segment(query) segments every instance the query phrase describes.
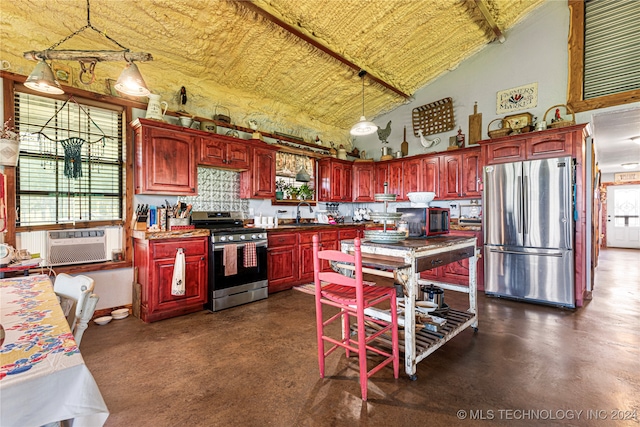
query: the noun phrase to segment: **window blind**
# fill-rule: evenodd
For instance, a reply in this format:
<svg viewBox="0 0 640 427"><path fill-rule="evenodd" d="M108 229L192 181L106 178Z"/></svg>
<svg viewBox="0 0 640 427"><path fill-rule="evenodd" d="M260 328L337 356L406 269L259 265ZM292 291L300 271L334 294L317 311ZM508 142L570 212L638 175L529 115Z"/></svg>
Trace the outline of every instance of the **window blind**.
<svg viewBox="0 0 640 427"><path fill-rule="evenodd" d="M584 100L639 89L640 89L640 33L638 27L640 20L640 0L588 0L585 4L584 82Z"/></svg>
<svg viewBox="0 0 640 427"><path fill-rule="evenodd" d="M111 221L123 219L123 188L124 175L122 110L102 107L78 99L66 101L15 91L15 126L20 135L20 153L16 179L17 209L17 226L51 225L81 221ZM80 145L81 176L76 178L65 176L65 150L61 141L70 138L80 138L85 141Z"/></svg>

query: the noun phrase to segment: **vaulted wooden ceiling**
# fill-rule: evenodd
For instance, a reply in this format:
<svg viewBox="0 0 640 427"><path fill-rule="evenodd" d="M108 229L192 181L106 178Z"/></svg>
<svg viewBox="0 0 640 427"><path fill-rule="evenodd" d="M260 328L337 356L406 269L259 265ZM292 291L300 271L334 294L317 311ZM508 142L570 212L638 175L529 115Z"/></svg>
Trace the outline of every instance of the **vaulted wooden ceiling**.
<svg viewBox="0 0 640 427"><path fill-rule="evenodd" d="M152 53L154 61L138 64L149 88L170 103L171 110L184 109L197 116L211 117L217 109L227 108L234 123L244 126L250 118L258 121L261 129L299 135L310 141L317 133L323 139L343 143L349 140L348 130L362 115L362 80L357 76L360 69L366 70L364 97L365 114L369 119L407 102L415 92L492 42L502 33L507 37L509 29L545 0L265 0L245 1L223 0L146 0L132 1L90 0L91 24L133 51ZM46 49L88 23L86 0L21 0L1 2L0 58L13 64L9 71L29 75L35 63L22 58L25 51ZM98 34L87 29L55 49L113 49L117 47ZM116 79L125 63L109 62L96 65L97 80L87 89L106 93L105 79ZM72 69L74 86L85 87L78 81L79 63L66 61ZM180 106L178 95L181 85L187 88L188 102Z"/></svg>

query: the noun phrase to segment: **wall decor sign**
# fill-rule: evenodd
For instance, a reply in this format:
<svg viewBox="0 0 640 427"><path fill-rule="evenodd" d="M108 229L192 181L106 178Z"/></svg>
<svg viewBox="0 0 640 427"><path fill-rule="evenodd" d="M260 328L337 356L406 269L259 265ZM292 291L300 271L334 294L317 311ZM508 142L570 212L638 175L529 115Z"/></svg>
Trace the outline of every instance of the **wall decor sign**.
<svg viewBox="0 0 640 427"><path fill-rule="evenodd" d="M537 105L538 82L529 84L497 92L497 104L496 113L501 114L536 107Z"/></svg>
<svg viewBox="0 0 640 427"><path fill-rule="evenodd" d="M614 182L623 182L636 181L640 181L640 172L628 172L624 173L615 173L614 176Z"/></svg>

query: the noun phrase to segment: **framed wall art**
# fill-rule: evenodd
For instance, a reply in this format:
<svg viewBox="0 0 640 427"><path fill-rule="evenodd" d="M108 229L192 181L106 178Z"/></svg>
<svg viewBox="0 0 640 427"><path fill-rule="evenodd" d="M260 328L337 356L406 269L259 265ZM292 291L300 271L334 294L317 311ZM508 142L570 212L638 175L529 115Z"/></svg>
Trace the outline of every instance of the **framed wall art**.
<svg viewBox="0 0 640 427"><path fill-rule="evenodd" d="M502 114L532 108L537 106L538 83L536 82L529 84L497 92L497 103L496 114Z"/></svg>

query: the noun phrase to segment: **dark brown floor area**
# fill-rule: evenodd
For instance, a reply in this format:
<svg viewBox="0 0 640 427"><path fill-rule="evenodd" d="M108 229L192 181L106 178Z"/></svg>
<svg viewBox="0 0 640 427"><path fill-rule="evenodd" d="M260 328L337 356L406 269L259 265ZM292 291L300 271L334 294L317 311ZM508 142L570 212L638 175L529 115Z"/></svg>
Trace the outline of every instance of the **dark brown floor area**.
<svg viewBox="0 0 640 427"><path fill-rule="evenodd" d="M389 367L374 375L369 383L369 401L361 402L357 372L357 358L346 359L342 351L328 358L327 378L321 379L318 374L313 297L294 290L271 295L267 300L214 313L204 311L147 325L132 316L103 326L91 325L83 337L81 351L98 384L111 414L105 426L455 426L577 425L584 426L639 425L638 421L619 422L611 419L627 410L640 416L640 250L602 250L592 300L576 311L479 296L479 333L467 329L419 364L417 381L410 381L401 369L401 378L395 380ZM451 306L455 298L448 290L445 299Z"/></svg>

